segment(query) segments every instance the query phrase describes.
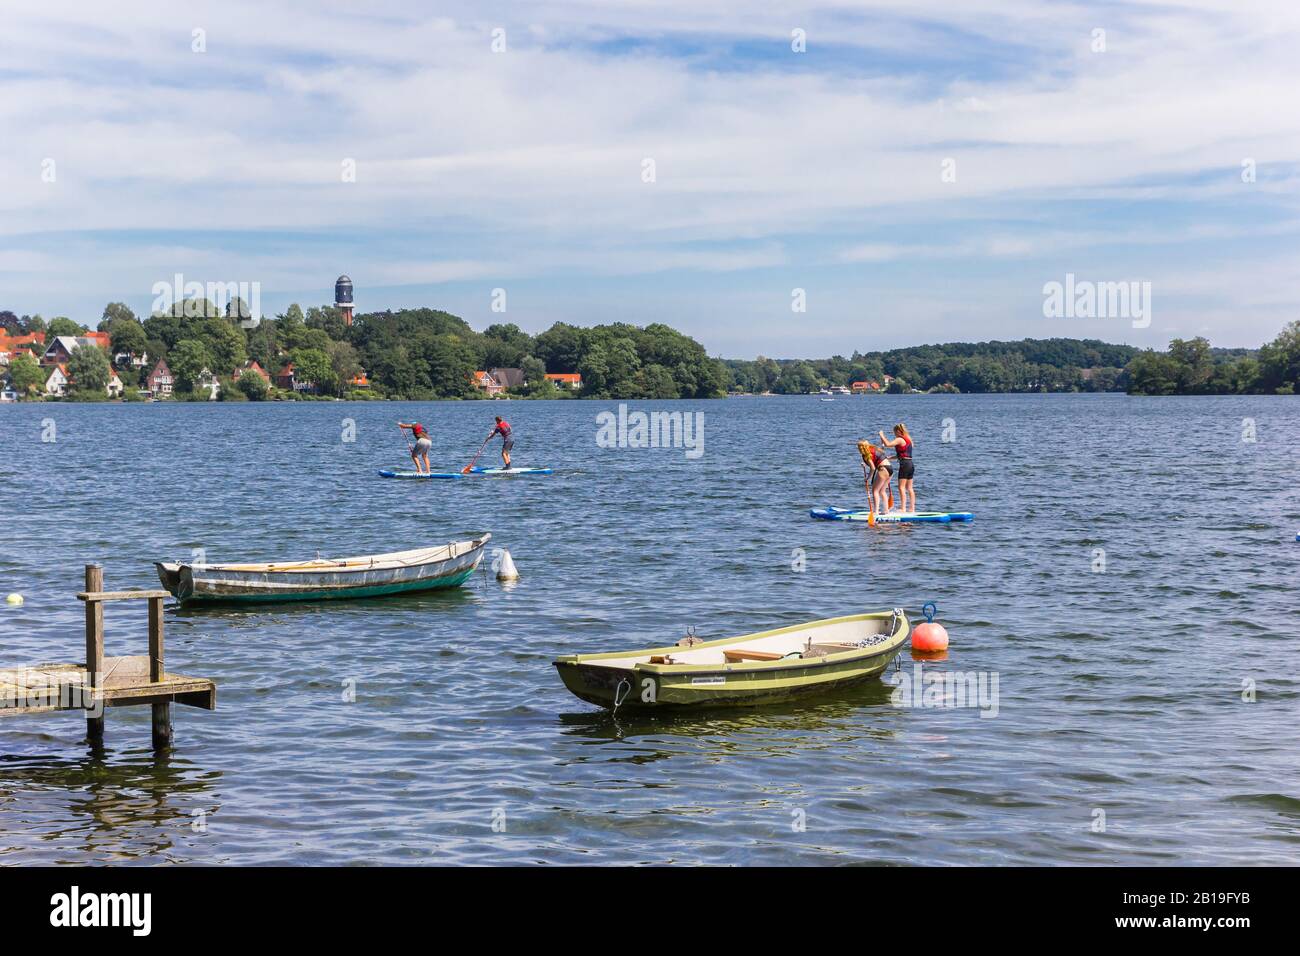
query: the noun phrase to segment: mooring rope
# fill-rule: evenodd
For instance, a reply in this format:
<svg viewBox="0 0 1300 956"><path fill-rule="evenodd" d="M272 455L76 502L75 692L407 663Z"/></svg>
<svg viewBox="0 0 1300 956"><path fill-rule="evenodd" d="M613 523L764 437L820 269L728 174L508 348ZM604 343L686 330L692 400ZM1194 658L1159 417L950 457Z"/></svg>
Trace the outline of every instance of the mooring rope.
<svg viewBox="0 0 1300 956"><path fill-rule="evenodd" d="M618 709L621 704L631 692L631 685L627 678L622 678L616 688L614 707L611 716L615 715ZM628 693L620 697L620 692L626 684Z"/></svg>

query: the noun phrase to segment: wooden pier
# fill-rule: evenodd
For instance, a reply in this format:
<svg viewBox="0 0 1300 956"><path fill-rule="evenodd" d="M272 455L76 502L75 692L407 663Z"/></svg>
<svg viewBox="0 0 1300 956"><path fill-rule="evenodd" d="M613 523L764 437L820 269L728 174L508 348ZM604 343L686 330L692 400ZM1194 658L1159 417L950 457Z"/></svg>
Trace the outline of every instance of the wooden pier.
<svg viewBox="0 0 1300 956"><path fill-rule="evenodd" d="M215 710L215 683L208 679L167 673L164 668L163 601L169 596L167 591L149 590L109 592L103 591L103 569L96 563L85 567L85 591L76 595L85 605L85 664L42 664L0 671L0 716L72 710L85 711L90 744L102 745L105 708L141 705L152 706L152 738L155 749L169 747L173 738L171 709L173 702ZM107 657L104 650L104 601L148 600L148 629L149 651L148 655Z"/></svg>

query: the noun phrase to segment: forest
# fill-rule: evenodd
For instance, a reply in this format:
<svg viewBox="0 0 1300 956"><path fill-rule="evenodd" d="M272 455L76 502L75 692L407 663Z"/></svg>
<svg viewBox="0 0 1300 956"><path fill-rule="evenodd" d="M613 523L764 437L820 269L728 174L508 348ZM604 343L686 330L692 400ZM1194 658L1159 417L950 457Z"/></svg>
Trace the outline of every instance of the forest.
<svg viewBox="0 0 1300 956"><path fill-rule="evenodd" d="M440 310L424 308L358 314L349 326L333 305L303 309L296 303L274 318L255 322L243 317L244 305L236 298L223 310L206 300L188 300L141 320L123 303L109 303L98 324L98 331L109 333L112 356L148 355L148 364L137 369L124 360L117 366L129 394L139 388L158 359L165 359L176 381L176 398L207 397L198 386L206 371L221 383L220 396L229 399L333 397L407 399L469 398L478 396L472 372L497 368L520 368L526 383L510 391L518 398L558 398L574 396L544 377L547 372L581 374L581 397L636 399L710 398L724 396L728 383L726 368L696 341L661 323L639 327L623 323L583 327L559 323L534 336L509 323L490 325L480 334L461 318ZM52 320L0 311L0 322L9 334L84 335L89 329L63 316ZM299 379L313 383L307 394L259 386L254 375L232 380L234 371L254 360L273 377L291 362ZM109 369L90 369L101 359L81 349L74 356L83 398L102 388ZM367 380L364 390L354 383L363 371Z"/></svg>
<svg viewBox="0 0 1300 956"><path fill-rule="evenodd" d="M741 360L710 357L699 342L660 322L641 327L619 322L588 327L559 323L533 336L512 323L492 324L479 333L460 317L430 307L358 314L349 326L333 305L303 309L295 303L273 319L251 321L237 297L222 310L207 300L190 299L141 320L123 303L108 303L96 328L110 336L112 356L148 355L146 366L118 363L130 399L159 358L165 359L176 381L176 398L207 398L198 383L207 371L218 380L225 399L307 398L438 399L479 397L472 372L497 368L521 368L525 383L509 390L515 398L711 399L729 394L803 394L864 381L892 393L935 392L989 393L998 392L1125 391L1135 394L1293 394L1300 386L1300 322L1292 322L1260 349L1216 349L1205 338L1174 339L1164 352L1090 340L1060 338L924 345L826 358ZM110 371L106 357L82 349L69 362L74 397L89 398L102 390ZM0 310L0 325L7 334L85 335L89 328L63 316L49 320ZM234 371L254 360L273 378L288 362L312 388L294 392L264 386L256 375L233 379ZM10 363L9 374L21 395L36 395L46 372L24 354ZM579 373L583 387L576 393L545 378L545 373Z"/></svg>
<svg viewBox="0 0 1300 956"><path fill-rule="evenodd" d="M830 386L850 386L855 381L878 382L885 391L900 393L915 391L978 392L1087 391L1123 391L1125 367L1140 351L1133 347L1091 340L1052 339L1011 342L953 343L917 346L834 357L828 359L774 360L761 357L753 361L728 360L734 384L742 391L800 394ZM886 375L893 379L885 389Z"/></svg>

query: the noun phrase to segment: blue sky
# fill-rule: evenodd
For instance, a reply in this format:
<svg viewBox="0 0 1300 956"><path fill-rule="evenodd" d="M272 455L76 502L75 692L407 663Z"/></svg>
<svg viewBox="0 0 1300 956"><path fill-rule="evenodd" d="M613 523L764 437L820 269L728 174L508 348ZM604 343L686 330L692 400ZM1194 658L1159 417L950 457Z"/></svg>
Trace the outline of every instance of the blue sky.
<svg viewBox="0 0 1300 956"><path fill-rule="evenodd" d="M9 12L0 85L0 308L95 323L110 299L147 312L156 281L259 282L264 312L330 301L336 275L352 276L359 310L426 305L459 313L477 327L509 320L534 333L556 322L665 321L694 335L715 355L817 356L926 342L1067 335L1162 347L1172 336L1205 335L1221 346L1256 346L1300 314L1297 202L1300 12L1294 4L1205 1L1084 4L1003 0L750 4L686 2L414 3L230 3L71 3ZM1042 286L1070 273L1084 280L1151 282L1152 324L1140 330L1123 318L1045 319ZM791 312L793 289L806 290L807 313ZM506 289L506 314L491 311L495 288ZM791 49L796 30L806 37L806 53Z"/></svg>

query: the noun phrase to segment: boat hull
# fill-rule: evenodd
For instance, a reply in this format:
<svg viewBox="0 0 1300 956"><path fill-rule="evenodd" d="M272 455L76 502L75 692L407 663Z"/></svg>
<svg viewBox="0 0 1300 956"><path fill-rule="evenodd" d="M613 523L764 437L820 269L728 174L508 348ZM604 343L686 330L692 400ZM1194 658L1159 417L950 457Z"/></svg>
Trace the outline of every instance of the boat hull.
<svg viewBox="0 0 1300 956"><path fill-rule="evenodd" d="M265 603L355 599L456 587L464 583L478 567L483 557L483 548L490 535L472 541L456 543L439 550L447 552L444 558L397 566L385 566L387 555L374 556L370 567L353 566L361 559L342 559L335 568L306 567L283 570L223 565L156 564L159 578L165 588L184 605L207 603Z"/></svg>
<svg viewBox="0 0 1300 956"><path fill-rule="evenodd" d="M618 658L618 654L574 655L553 662L566 689L584 701L610 709L671 710L762 706L828 693L879 677L903 648L910 630L906 617L901 617L900 626L877 645L819 657L771 662L742 662L708 666L639 664L633 667L605 665L601 659ZM721 647L808 628L807 624L697 645L701 648ZM681 646L633 652L640 655L670 655L683 652ZM856 618L841 618L815 624L849 621ZM888 611L881 615L861 615L857 618L890 616Z"/></svg>

